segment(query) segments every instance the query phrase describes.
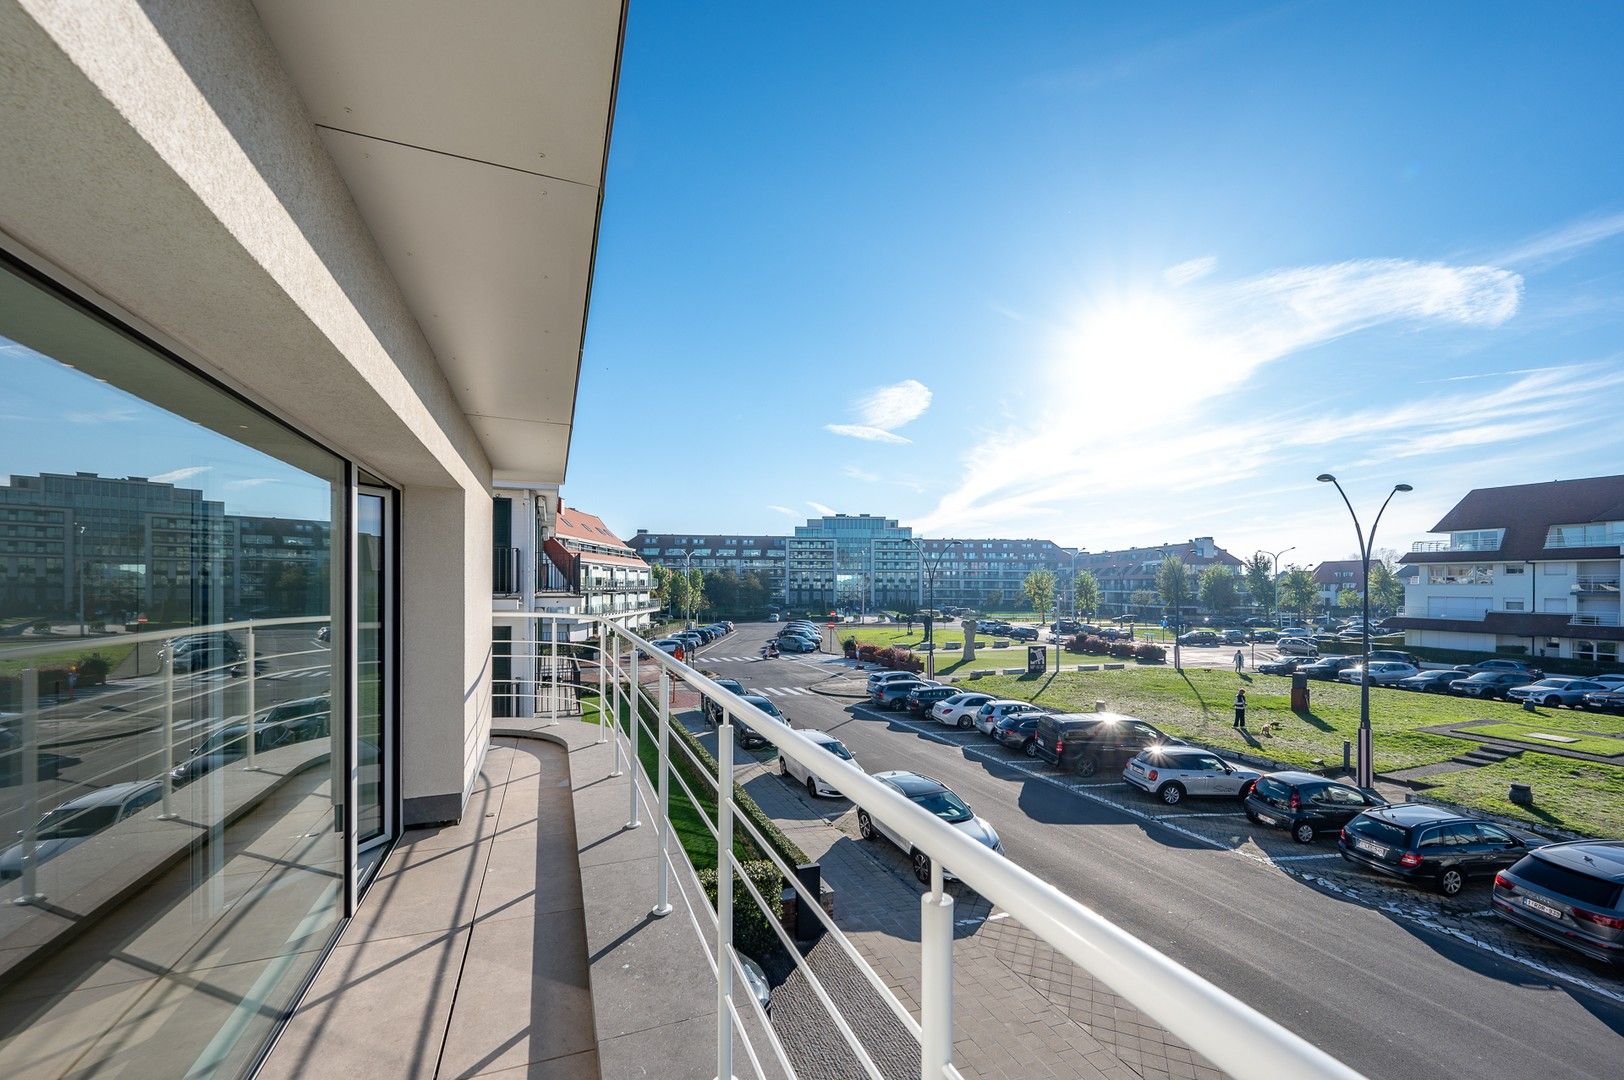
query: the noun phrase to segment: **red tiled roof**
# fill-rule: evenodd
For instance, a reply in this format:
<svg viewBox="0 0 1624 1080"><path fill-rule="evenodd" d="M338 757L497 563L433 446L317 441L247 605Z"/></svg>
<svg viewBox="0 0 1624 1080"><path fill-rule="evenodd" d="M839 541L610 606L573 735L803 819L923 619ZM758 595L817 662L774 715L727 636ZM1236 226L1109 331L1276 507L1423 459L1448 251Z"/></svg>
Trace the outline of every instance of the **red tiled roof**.
<svg viewBox="0 0 1624 1080"><path fill-rule="evenodd" d="M573 539L631 550L627 544L608 529L600 518L571 507L560 507L555 529L559 537Z"/></svg>

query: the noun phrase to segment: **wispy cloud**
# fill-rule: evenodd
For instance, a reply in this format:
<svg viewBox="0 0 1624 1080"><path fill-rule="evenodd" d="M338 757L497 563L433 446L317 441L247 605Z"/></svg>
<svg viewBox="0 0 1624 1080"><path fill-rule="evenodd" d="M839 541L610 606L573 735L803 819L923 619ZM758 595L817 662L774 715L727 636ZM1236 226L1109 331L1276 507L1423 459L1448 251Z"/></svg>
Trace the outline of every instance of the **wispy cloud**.
<svg viewBox="0 0 1624 1080"><path fill-rule="evenodd" d="M282 483L279 478L246 478L226 482L225 487L235 489L253 488L261 486Z"/></svg>
<svg viewBox="0 0 1624 1080"><path fill-rule="evenodd" d="M63 419L70 423L82 425L90 425L129 422L138 419L139 414L136 409L126 406L122 406L94 411L69 411L63 414Z"/></svg>
<svg viewBox="0 0 1624 1080"><path fill-rule="evenodd" d="M824 427L832 433L861 440L891 443L909 443L908 438L895 434L894 430L915 420L929 408L933 396L928 387L913 378L880 387L854 402L851 408L858 422L854 424L828 424Z"/></svg>
<svg viewBox="0 0 1624 1080"><path fill-rule="evenodd" d="M808 500L807 505L814 510L817 514L825 516L832 516L836 515L837 511L826 505L816 501Z"/></svg>
<svg viewBox="0 0 1624 1080"><path fill-rule="evenodd" d="M1534 268L1543 268L1570 258L1589 247L1624 234L1624 211L1579 220L1533 237L1495 257L1495 262Z"/></svg>
<svg viewBox="0 0 1624 1080"><path fill-rule="evenodd" d="M1204 256L1176 264L1163 271L1163 278L1175 288L1184 286L1211 274L1217 266L1217 256Z"/></svg>
<svg viewBox="0 0 1624 1080"><path fill-rule="evenodd" d="M799 519L802 515L797 511L791 508L780 505L769 504L766 508L794 519Z"/></svg>
<svg viewBox="0 0 1624 1080"><path fill-rule="evenodd" d="M1352 451L1437 436L1471 415L1475 426L1497 421L1522 425L1507 431L1557 430L1563 405L1581 400L1585 376L1568 368L1514 378L1492 395L1464 388L1453 396L1338 416L1333 406L1239 421L1222 410L1223 400L1276 360L1384 324L1496 328L1518 312L1521 276L1504 268L1384 259L1290 268L1231 282L1194 281L1176 290L1139 290L1097 297L1056 344L1045 406L1005 430L990 430L965 457L961 481L917 525L926 530L988 529L1133 491L1174 496L1256 477L1276 467L1282 453L1299 446L1309 462L1314 448L1349 441ZM1069 444L1088 431L1089 452L1055 456L1054 447ZM1029 464L1040 459L1046 467L1034 473Z"/></svg>
<svg viewBox="0 0 1624 1080"><path fill-rule="evenodd" d="M849 464L842 468L842 475L857 481L867 483L875 483L880 481L881 477L877 474L866 471L855 465Z"/></svg>
<svg viewBox="0 0 1624 1080"><path fill-rule="evenodd" d="M148 478L154 482L175 484L203 474L212 470L212 466L193 466L180 468L156 475Z"/></svg>

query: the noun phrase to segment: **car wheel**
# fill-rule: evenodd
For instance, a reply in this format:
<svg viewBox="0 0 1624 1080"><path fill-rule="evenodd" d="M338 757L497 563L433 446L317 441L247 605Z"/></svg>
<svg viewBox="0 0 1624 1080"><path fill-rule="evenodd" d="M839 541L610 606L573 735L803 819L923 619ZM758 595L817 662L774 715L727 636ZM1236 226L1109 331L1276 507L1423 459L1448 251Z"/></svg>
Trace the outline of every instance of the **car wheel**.
<svg viewBox="0 0 1624 1080"><path fill-rule="evenodd" d="M931 862L929 856L923 852L917 850L912 853L911 858L913 872L916 878L920 883L928 886L931 881Z"/></svg>
<svg viewBox="0 0 1624 1080"><path fill-rule="evenodd" d="M1237 793L1237 798L1244 802L1250 795L1256 784L1256 780L1251 780L1242 784Z"/></svg>
<svg viewBox="0 0 1624 1080"><path fill-rule="evenodd" d="M957 727L961 729L968 729L972 727L973 722L971 718L967 716L962 716L959 720Z"/></svg>
<svg viewBox="0 0 1624 1080"><path fill-rule="evenodd" d="M1076 766L1076 771L1078 775L1086 778L1094 776L1098 770L1098 761L1097 757L1090 755L1079 759Z"/></svg>
<svg viewBox="0 0 1624 1080"><path fill-rule="evenodd" d="M1295 841L1305 844L1310 843L1315 839L1315 831L1313 826L1306 822L1297 824L1293 827L1292 834Z"/></svg>
<svg viewBox="0 0 1624 1080"><path fill-rule="evenodd" d="M1547 707L1556 707L1560 705L1560 699L1553 695L1545 697L1543 704Z"/></svg>
<svg viewBox="0 0 1624 1080"><path fill-rule="evenodd" d="M816 782L813 776L809 774L805 783L809 796L816 798L818 794Z"/></svg>
<svg viewBox="0 0 1624 1080"><path fill-rule="evenodd" d="M1176 805L1184 798L1185 790L1182 785L1176 782L1170 782L1161 786L1157 792L1158 797L1167 805Z"/></svg>
<svg viewBox="0 0 1624 1080"><path fill-rule="evenodd" d="M1452 897L1458 894L1464 886L1465 879L1461 871L1456 868L1449 868L1442 871L1439 875L1436 883L1439 893L1447 897Z"/></svg>
<svg viewBox="0 0 1624 1080"><path fill-rule="evenodd" d="M869 815L864 811L859 811L858 816L858 821L860 834L865 840L872 841L876 839L878 834Z"/></svg>
<svg viewBox="0 0 1624 1080"><path fill-rule="evenodd" d="M1034 739L1028 739L1023 745L1023 749L1026 756L1033 758L1037 758L1037 751Z"/></svg>

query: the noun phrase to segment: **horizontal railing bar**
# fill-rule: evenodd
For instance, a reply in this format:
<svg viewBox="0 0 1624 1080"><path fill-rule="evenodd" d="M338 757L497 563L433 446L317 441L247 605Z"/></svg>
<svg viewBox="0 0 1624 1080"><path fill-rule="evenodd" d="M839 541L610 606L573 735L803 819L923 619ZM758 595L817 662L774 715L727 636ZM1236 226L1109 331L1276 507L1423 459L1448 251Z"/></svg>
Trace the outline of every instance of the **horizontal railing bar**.
<svg viewBox="0 0 1624 1080"><path fill-rule="evenodd" d="M91 643L98 643L110 645L139 644L158 642L177 637L202 635L212 633L282 626L332 624L332 616L295 616L230 622L183 627L160 631L147 631L131 634L112 634L90 637L54 639L50 642L36 645L14 646L8 645L0 649L0 659L10 660L25 656L44 655L76 649Z"/></svg>

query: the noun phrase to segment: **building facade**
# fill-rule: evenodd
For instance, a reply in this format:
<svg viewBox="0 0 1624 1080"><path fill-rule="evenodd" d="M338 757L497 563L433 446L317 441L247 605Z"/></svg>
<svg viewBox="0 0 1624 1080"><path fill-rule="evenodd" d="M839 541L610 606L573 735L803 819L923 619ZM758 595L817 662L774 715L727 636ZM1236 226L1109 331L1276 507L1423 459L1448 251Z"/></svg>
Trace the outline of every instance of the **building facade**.
<svg viewBox="0 0 1624 1080"><path fill-rule="evenodd" d="M1162 613L1159 599L1149 606L1134 603L1135 594L1157 592L1157 574L1163 561L1170 557L1178 557L1191 576L1190 591L1192 610L1199 595L1199 576L1211 566L1222 565L1239 572L1244 562L1215 544L1213 537L1199 537L1180 543L1170 543L1099 552L1081 552L1075 559L1076 570L1089 569L1099 581L1103 617L1157 618Z"/></svg>
<svg viewBox="0 0 1624 1080"><path fill-rule="evenodd" d="M1407 644L1449 649L1566 658L1606 665L1618 665L1624 629L1621 625L1620 584L1624 552L1624 475L1472 490L1431 530L1442 537L1416 543L1400 561L1419 575L1405 587L1405 611L1387 624L1404 630Z"/></svg>
<svg viewBox="0 0 1624 1080"><path fill-rule="evenodd" d="M1347 560L1331 560L1318 563L1313 572L1313 580L1318 588L1321 604L1325 611L1335 611L1339 606L1339 597L1342 590L1351 589L1359 593L1363 587L1362 573L1363 565L1359 559Z"/></svg>

